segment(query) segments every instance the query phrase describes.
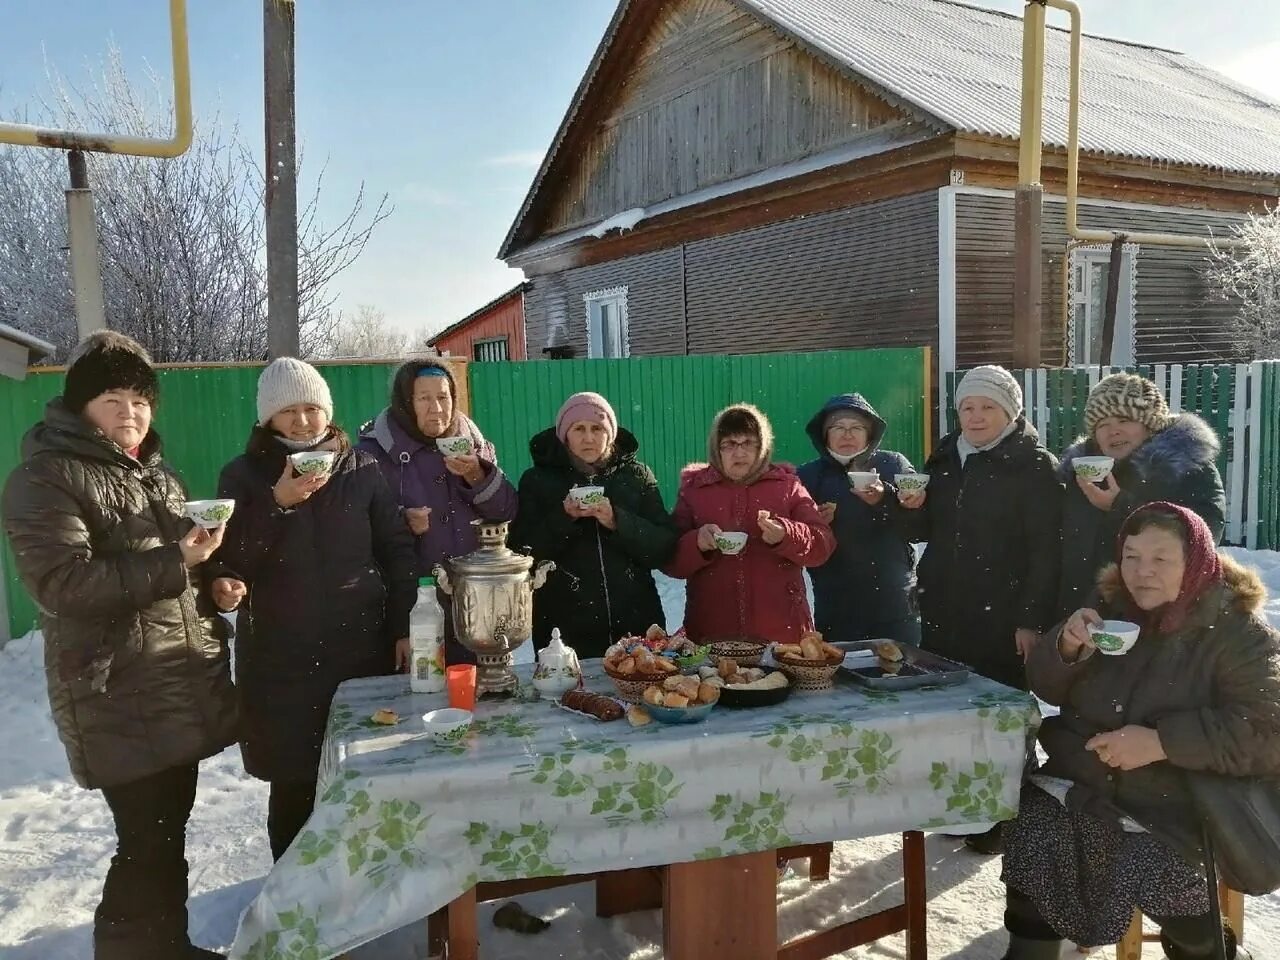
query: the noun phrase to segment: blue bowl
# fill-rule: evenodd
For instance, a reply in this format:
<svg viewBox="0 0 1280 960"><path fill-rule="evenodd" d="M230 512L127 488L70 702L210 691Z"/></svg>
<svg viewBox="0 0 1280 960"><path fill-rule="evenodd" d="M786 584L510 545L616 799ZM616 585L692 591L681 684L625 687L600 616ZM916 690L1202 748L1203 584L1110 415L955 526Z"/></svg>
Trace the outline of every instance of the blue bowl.
<svg viewBox="0 0 1280 960"><path fill-rule="evenodd" d="M682 708L673 708L642 703L643 708L657 721L666 724L689 724L703 722L714 707L714 703Z"/></svg>

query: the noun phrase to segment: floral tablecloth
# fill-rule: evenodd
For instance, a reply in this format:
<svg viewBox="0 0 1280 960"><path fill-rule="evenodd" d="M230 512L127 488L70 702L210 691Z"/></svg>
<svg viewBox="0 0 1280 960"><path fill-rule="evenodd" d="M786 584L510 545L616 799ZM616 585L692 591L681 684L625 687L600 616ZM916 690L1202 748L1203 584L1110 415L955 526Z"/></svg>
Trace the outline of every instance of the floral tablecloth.
<svg viewBox="0 0 1280 960"><path fill-rule="evenodd" d="M908 830L1003 820L1015 812L1028 735L1040 721L1033 698L977 676L959 686L892 693L868 691L845 680L826 693L795 694L778 706L749 710L715 709L701 725L632 727L624 720L603 724L542 701L481 701L470 735L456 745L439 745L423 733L422 713L446 705L444 694L411 694L404 676L355 680L341 685L331 708L315 812L242 917L231 957L327 959L440 909L479 882L635 868ZM376 726L368 718L380 707L392 708L404 719L395 727ZM590 690L611 691L596 661L584 665Z"/></svg>

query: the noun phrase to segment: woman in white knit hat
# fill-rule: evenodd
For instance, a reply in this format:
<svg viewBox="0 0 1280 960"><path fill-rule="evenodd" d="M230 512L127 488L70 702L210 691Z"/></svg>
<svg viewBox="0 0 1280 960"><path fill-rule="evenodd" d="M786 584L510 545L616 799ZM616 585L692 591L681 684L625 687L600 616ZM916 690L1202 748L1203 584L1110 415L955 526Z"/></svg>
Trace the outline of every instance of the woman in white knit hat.
<svg viewBox="0 0 1280 960"><path fill-rule="evenodd" d="M913 541L929 543L917 571L924 647L973 667L979 673L1015 688L1026 689L1024 660L1037 636L1054 624L1058 582L1061 487L1055 475L1056 463L1024 416L1022 392L1015 378L1000 366L982 366L967 373L957 387L955 401L961 427L942 439L924 466L930 480L923 494L900 494L897 516L905 534ZM969 843L980 852L998 852L999 830Z"/></svg>
<svg viewBox="0 0 1280 960"><path fill-rule="evenodd" d="M408 616L415 599L417 566L412 538L374 458L351 447L346 434L334 422L330 388L316 368L298 359L280 357L263 371L258 383L257 417L244 452L222 470L219 496L235 498L237 504L217 559L248 585L249 595L238 621L236 680L243 705L242 753L248 773L271 783L267 829L274 859L283 854L311 814L323 733L334 690L346 679L392 673L407 649ZM332 466L316 474L299 474L290 455L311 451L333 453Z"/></svg>

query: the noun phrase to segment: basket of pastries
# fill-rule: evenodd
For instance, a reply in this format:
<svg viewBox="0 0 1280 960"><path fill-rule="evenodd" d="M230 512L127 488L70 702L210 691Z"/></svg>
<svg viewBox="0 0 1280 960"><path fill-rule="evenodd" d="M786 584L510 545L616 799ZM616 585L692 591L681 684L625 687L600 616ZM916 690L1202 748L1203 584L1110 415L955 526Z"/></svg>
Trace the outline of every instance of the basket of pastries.
<svg viewBox="0 0 1280 960"><path fill-rule="evenodd" d="M807 631L798 644L777 644L773 650L773 656L779 667L797 689L809 691L829 690L833 684L833 679L844 660L844 651L825 642L821 634L815 631Z"/></svg>
<svg viewBox="0 0 1280 960"><path fill-rule="evenodd" d="M722 659L732 659L741 667L752 667L760 665L769 642L761 638L746 636L708 638L705 643L709 649L709 658L711 663L715 663Z"/></svg>

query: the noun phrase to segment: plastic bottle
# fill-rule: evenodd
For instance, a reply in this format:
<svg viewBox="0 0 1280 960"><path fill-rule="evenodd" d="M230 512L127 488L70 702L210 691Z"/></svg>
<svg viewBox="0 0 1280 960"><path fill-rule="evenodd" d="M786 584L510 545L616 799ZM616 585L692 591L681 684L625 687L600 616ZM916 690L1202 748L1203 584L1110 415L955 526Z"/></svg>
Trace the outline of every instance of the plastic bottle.
<svg viewBox="0 0 1280 960"><path fill-rule="evenodd" d="M445 643L444 638L444 612L437 598L435 577L420 578L416 603L411 611L409 621L409 633L411 649L410 689L416 693L436 693L444 690L446 683L444 656Z"/></svg>

